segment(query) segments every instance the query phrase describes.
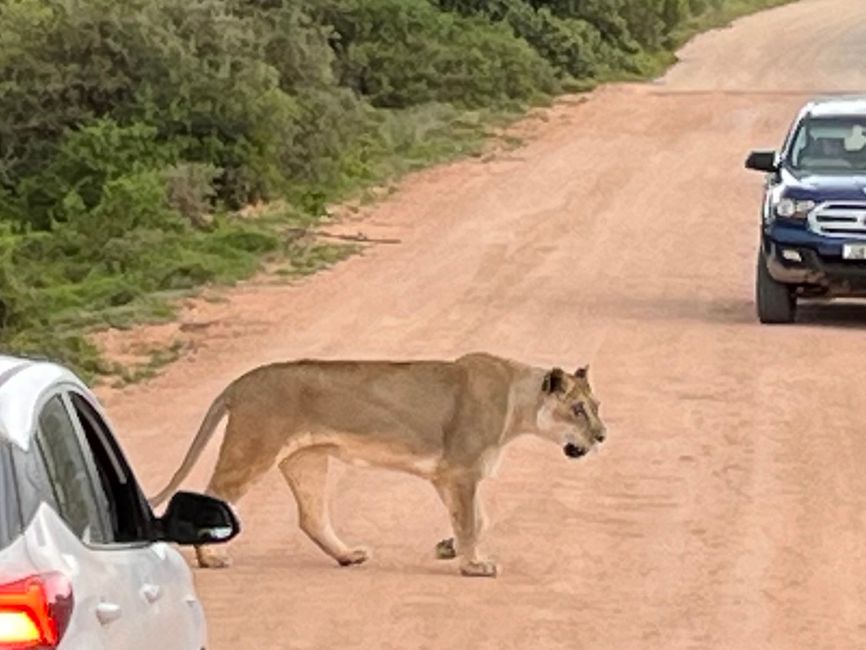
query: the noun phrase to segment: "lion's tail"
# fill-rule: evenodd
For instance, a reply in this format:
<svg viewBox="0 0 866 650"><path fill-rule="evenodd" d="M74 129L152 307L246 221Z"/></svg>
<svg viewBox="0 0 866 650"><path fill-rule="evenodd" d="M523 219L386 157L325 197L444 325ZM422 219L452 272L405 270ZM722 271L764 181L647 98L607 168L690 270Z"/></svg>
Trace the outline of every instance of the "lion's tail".
<svg viewBox="0 0 866 650"><path fill-rule="evenodd" d="M155 496L149 499L150 506L155 508L167 499L177 488L190 472L221 421L227 412L228 408L227 403L228 387L214 400L203 419L199 429L192 442L183 461L167 486Z"/></svg>

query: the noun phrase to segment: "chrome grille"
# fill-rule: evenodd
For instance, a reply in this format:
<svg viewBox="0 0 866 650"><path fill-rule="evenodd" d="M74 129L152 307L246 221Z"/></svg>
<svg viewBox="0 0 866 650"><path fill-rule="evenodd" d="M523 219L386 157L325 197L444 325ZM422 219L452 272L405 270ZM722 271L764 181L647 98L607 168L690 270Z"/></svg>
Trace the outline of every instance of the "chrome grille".
<svg viewBox="0 0 866 650"><path fill-rule="evenodd" d="M814 232L825 236L854 239L866 239L866 202L847 201L845 202L830 202L819 205L810 213L808 218L810 229Z"/></svg>

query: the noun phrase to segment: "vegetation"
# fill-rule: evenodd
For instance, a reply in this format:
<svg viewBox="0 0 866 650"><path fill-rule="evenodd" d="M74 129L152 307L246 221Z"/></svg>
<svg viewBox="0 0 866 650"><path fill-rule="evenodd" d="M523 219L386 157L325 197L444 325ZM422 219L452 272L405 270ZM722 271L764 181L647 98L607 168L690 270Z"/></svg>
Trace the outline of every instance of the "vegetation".
<svg viewBox="0 0 866 650"><path fill-rule="evenodd" d="M266 257L288 260L288 273L310 272L334 262L349 251L286 235L315 225L328 203L407 169L477 149L493 117L602 80L652 74L671 58L671 50L691 31L729 14L775 4L782 0L72 0L2 0L0 6L0 345L6 351L48 355L91 375L109 370L84 335L88 328L169 317L171 298L209 282L230 282L253 273ZM237 211L248 204L280 198L287 208L266 218L243 218Z"/></svg>

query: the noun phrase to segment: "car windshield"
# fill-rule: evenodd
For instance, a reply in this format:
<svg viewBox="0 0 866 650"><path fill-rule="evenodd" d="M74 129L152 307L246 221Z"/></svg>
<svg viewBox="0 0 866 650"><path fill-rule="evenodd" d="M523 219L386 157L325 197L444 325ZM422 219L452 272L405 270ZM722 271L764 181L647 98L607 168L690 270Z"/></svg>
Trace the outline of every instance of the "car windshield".
<svg viewBox="0 0 866 650"><path fill-rule="evenodd" d="M854 117L810 118L800 125L794 139L789 158L790 167L798 171L814 173L835 173L866 172L866 116Z"/></svg>

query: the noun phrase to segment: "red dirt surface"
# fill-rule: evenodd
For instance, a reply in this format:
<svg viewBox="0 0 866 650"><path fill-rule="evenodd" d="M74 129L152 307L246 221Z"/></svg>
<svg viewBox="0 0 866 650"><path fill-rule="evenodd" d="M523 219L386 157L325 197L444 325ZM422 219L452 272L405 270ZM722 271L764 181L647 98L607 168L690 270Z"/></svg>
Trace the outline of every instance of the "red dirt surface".
<svg viewBox="0 0 866 650"><path fill-rule="evenodd" d="M795 327L758 326L752 301L762 178L742 168L748 149L777 146L797 108L816 91L866 89L866 8L861 0L805 0L700 36L682 50L683 62L655 84L604 86L584 102L563 102L550 111L528 145L486 161L472 159L418 174L346 231L399 239L290 287L251 283L226 293L227 303L199 303L186 314L194 349L155 380L120 391L101 391L148 494L156 491L173 473L212 398L235 376L259 363L300 357L431 358L485 350L533 363L573 366L589 361L610 435L599 454L570 463L556 447L528 439L509 448L497 478L485 484L484 497L492 522L485 544L504 569L498 580L461 579L454 564L433 559L433 545L449 532L446 514L429 484L398 474L333 465L333 520L346 542L369 544L376 556L364 566L340 569L298 531L292 496L274 470L238 506L245 530L233 545L234 568L195 572L210 623L210 650L346 648L550 649L561 648L852 648L866 645L865 446L863 405L866 389L857 369L864 356L865 306L855 304L808 307ZM216 454L215 440L186 486L202 490Z"/></svg>

